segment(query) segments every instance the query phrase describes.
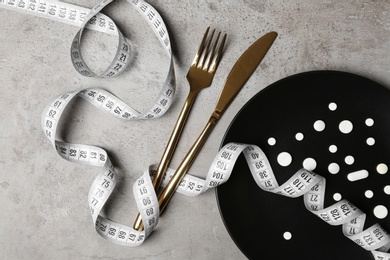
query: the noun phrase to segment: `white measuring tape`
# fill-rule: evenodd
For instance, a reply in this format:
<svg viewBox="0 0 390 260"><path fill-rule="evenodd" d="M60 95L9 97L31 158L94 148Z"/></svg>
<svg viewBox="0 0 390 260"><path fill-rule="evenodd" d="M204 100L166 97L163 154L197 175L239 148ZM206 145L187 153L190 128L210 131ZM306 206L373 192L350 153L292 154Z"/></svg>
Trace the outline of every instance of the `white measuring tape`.
<svg viewBox="0 0 390 260"><path fill-rule="evenodd" d="M173 63L168 32L160 15L152 6L141 0L133 0L128 2L138 10L149 23L170 57L171 61L169 72L163 87L155 101L146 112L140 113L127 105L109 92L96 88L91 88L60 95L45 108L42 118L42 126L45 133L60 156L69 161L103 168L101 173L96 177L89 191L88 200L93 221L96 231L103 237L113 242L123 245L136 246L142 244L146 238L158 224L159 216L159 210L157 198L151 180L154 170L153 165L133 184L133 191L144 225L144 231L140 232L128 226L116 223L100 215L101 211L115 187L117 180L117 175L106 152L99 147L79 144L74 144L56 140L56 134L59 121L64 110L74 97L80 96L97 107L123 119L144 119L158 117L164 114L171 104L175 89L175 80ZM312 172L302 169L293 175L290 179L280 186L275 177L269 162L262 150L258 146L235 143L229 143L220 150L212 164L205 180L187 174L182 181L177 191L188 196L196 196L227 181L240 154L244 154L254 179L260 188L266 191L294 198L303 195L306 208L326 222L332 225L341 225L344 235L365 249L371 251L376 260L390 260L390 254L386 253L390 247L390 236L383 228L376 224L364 230L366 215L347 200L342 200L324 209L324 201L326 182L324 178ZM103 77L112 77L117 75L125 69L131 56L130 45L111 19L100 12L103 8L114 0L105 0L91 10L53 0L49 1L31 0L0 0L0 6L82 27L73 40L71 51L72 62L78 72L86 76ZM118 47L114 60L103 73L97 74L91 71L85 62L79 47L83 28L86 28L117 35L119 39ZM163 180L163 186L167 184L175 170L169 169Z"/></svg>
<svg viewBox="0 0 390 260"><path fill-rule="evenodd" d="M138 208L141 214L145 228L141 233L129 227L116 223L100 215L101 210L111 194L116 184L117 175L106 152L98 147L79 144L74 144L56 140L56 134L59 121L64 110L72 99L78 96L83 98L102 110L126 120L147 119L160 117L167 111L171 104L175 91L175 74L170 41L168 31L162 18L156 10L149 4L142 0L127 0L145 19L149 24L170 58L170 64L168 74L161 90L151 105L145 111L141 113L132 108L111 93L98 88L91 88L62 94L52 101L44 110L42 117L42 126L45 133L60 156L70 161L99 167L103 168L102 173L97 176L91 187L88 197L92 218L98 233L103 237L113 242L124 245L140 245L158 223L159 210L155 193L148 173L141 177L134 186L134 190ZM81 28L73 40L70 53L73 65L80 74L91 77L113 77L124 71L130 60L131 54L130 45L112 20L99 12L114 0L105 0L90 10L85 8L53 0L0 0L0 7L58 21L77 26ZM119 41L115 56L108 68L101 73L97 74L90 69L84 60L80 48L82 32L86 28L118 36Z"/></svg>
<svg viewBox="0 0 390 260"><path fill-rule="evenodd" d="M304 195L304 202L307 209L329 224L334 225L341 225L344 235L365 249L371 251L376 259L390 259L390 254L385 253L390 247L390 235L380 226L376 224L364 230L366 215L360 210L347 200L342 200L324 209L324 200L326 183L325 178L307 170L301 169L282 185L278 184L269 162L263 151L258 146L235 143L229 143L222 148L214 159L205 180L187 174L182 181L177 191L188 196L196 196L227 181L231 175L235 162L242 152L246 159L253 177L259 187L266 191L293 198ZM93 219L97 232L103 237L116 243L124 245L140 245L156 226L159 218L159 210L157 197L152 184L151 177L154 169L152 165L133 185L133 191L139 211L143 220L145 231L139 232L128 226L122 225L105 218L99 214L115 186L116 182L116 173L106 153L103 149L91 146L65 143L56 141L54 137L59 118L69 101L79 93L73 93L57 98L46 110L42 122L44 130L48 131L48 127L52 128L50 134L46 134L62 157L70 161L102 167L104 171L97 176L90 189L88 199ZM163 187L167 184L175 170L169 169L164 178ZM53 121L50 115L55 111L54 115L58 120ZM85 96L89 92L83 92Z"/></svg>
<svg viewBox="0 0 390 260"><path fill-rule="evenodd" d="M363 248L371 252L376 260L390 260L390 254L386 253L390 248L390 235L378 223L364 230L366 215L359 209L347 200L342 200L330 206L324 208L324 204L326 181L324 177L302 168L283 184L279 186L270 164L264 152L258 147L254 145L235 143L230 143L222 147L213 161L208 173L205 183L202 183L203 188L200 192L204 192L210 188L220 185L228 180L232 172L235 163L241 153L243 153L253 177L258 186L265 191L293 198L299 197L303 195L304 203L307 209L327 223L331 225L342 225L342 230L344 235ZM192 179L192 176L188 175L182 186L181 192L190 195L194 194L186 192L192 183L196 183L199 179ZM167 181L163 182L166 186Z"/></svg>
<svg viewBox="0 0 390 260"><path fill-rule="evenodd" d="M56 0L0 0L0 7L25 13L31 15L37 16L72 25L80 27L86 22L88 22L87 17L91 13L91 9L66 3ZM86 28L98 31L115 35L118 35L115 23L107 16L101 13L96 13L96 20L102 22L92 22L85 24Z"/></svg>
<svg viewBox="0 0 390 260"><path fill-rule="evenodd" d="M290 179L280 186L277 181L268 160L262 150L257 146L234 143L229 143L223 147L215 158L209 170L206 180L186 174L177 191L188 196L196 196L227 181L230 176L238 156L243 152L254 179L259 187L266 191L285 196L295 198L303 195L306 208L326 222L332 225L342 225L343 234L365 249L371 251L376 259L390 259L390 255L386 253L390 246L390 236L383 228L376 224L364 230L364 226L366 215L347 200L343 200L324 209L324 201L326 181L323 177L309 171L302 169L293 175ZM103 237L113 242L124 245L140 245L156 226L159 218L159 210L157 197L152 184L153 165L133 184L133 191L139 211L143 220L145 231L139 232L130 227L116 223L104 217L99 214L114 188L116 183L116 174L106 152L100 148L86 145L72 144L56 141L54 137L61 114L69 102L77 95L85 97L92 102L97 99L88 98L90 90L79 93L75 92L61 96L52 102L45 111L42 121L43 128L59 154L64 158L70 161L102 167L104 171L97 176L90 189L88 200L96 230ZM163 186L167 184L175 170L169 169L163 181Z"/></svg>

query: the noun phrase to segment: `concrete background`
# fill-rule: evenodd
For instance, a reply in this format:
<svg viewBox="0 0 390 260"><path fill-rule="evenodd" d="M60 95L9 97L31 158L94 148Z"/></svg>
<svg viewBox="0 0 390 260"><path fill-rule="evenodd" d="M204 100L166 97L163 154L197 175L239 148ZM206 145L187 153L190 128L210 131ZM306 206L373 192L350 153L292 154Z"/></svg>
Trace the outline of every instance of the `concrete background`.
<svg viewBox="0 0 390 260"><path fill-rule="evenodd" d="M137 50L133 64L119 77L105 80L83 77L74 70L69 57L70 44L78 28L73 26L0 8L0 145L0 259L125 259L246 259L230 238L220 216L214 190L195 198L176 195L152 236L142 246L135 248L121 247L103 240L94 230L88 209L87 196L89 188L96 175L96 169L67 162L58 156L41 130L40 121L42 111L49 101L62 93L93 86L101 87L113 93L135 108L142 110L153 98L167 74L168 58L144 20L123 0L112 4L104 10L131 40ZM390 2L386 0L312 0L290 1L280 0L208 1L149 0L160 13L168 26L173 46L178 87L173 106L163 118L155 120L124 122L99 111L82 100L76 101L62 131L64 139L71 142L98 145L108 151L120 175L120 184L106 211L111 218L120 223L131 225L136 213L131 186L149 165L158 162L169 134L188 92L185 76L206 27L211 26L228 33L228 43L212 87L200 92L172 165L176 167L182 157L202 128L213 109L221 87L234 62L251 43L268 31L277 31L279 36L259 68L239 94L217 126L191 169L193 175L204 177L230 122L241 107L256 93L268 85L287 76L306 71L329 69L351 72L370 78L390 88ZM114 53L116 38L92 32L85 37L86 55L95 69L104 68ZM100 1L68 1L67 2L91 8Z"/></svg>

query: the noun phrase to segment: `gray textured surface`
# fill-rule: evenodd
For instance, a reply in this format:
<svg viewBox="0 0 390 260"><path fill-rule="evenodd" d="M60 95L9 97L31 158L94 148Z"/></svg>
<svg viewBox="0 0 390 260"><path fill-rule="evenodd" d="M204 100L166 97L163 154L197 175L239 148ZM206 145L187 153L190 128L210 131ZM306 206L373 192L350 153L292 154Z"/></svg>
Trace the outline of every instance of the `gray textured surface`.
<svg viewBox="0 0 390 260"><path fill-rule="evenodd" d="M110 80L88 79L75 73L69 58L70 43L78 28L56 22L0 8L0 116L0 206L0 259L137 259L246 259L228 235L219 214L215 194L211 191L196 198L190 198L176 195L152 236L139 248L127 248L112 244L99 237L94 231L87 205L88 190L96 174L96 169L70 163L61 159L51 147L40 127L41 112L46 104L59 94L92 86L105 88L140 110L153 96L166 75L168 60L148 26L133 9L123 1L118 1L107 8L106 13L110 15L132 41L137 50L135 62L122 76ZM217 126L191 170L194 175L204 177L230 122L238 110L256 93L271 83L290 75L308 70L331 69L352 72L370 78L390 88L390 3L386 0L316 0L288 1L282 0L206 1L150 0L151 4L160 12L169 28L174 49L178 87L174 106L161 120L124 122L99 111L82 101L75 103L62 134L67 141L98 145L109 151L121 177L119 187L107 210L108 214L118 222L131 225L136 213L131 187L134 180L152 163L157 162L188 90L185 75L204 30L209 24L227 33L230 39L212 87L203 91L198 98L172 165L176 166L208 118L229 70L244 49L264 33L273 30L279 32L279 37L258 70L248 82ZM98 67L107 62L114 51L110 46L116 39L91 33L85 43L90 61ZM90 8L99 1L71 1Z"/></svg>

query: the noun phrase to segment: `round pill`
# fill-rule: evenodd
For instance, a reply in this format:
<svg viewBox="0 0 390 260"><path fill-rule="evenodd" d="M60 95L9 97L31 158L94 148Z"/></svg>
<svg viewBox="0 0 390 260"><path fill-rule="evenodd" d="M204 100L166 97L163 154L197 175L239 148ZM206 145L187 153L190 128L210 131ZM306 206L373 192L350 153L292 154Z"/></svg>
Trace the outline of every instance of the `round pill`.
<svg viewBox="0 0 390 260"><path fill-rule="evenodd" d="M386 185L384 188L384 190L385 194L390 195L390 185Z"/></svg>
<svg viewBox="0 0 390 260"><path fill-rule="evenodd" d="M377 165L376 169L379 174L386 174L388 170L388 166L386 164L382 163L381 163Z"/></svg>
<svg viewBox="0 0 390 260"><path fill-rule="evenodd" d="M369 190L366 190L365 193L365 197L370 199L370 197L371 199L374 195L373 191Z"/></svg>
<svg viewBox="0 0 390 260"><path fill-rule="evenodd" d="M385 218L388 214L388 210L385 206L381 205L379 205L375 207L373 211L375 216L379 219L381 219Z"/></svg>
<svg viewBox="0 0 390 260"><path fill-rule="evenodd" d="M367 118L365 122L366 125L370 127L374 125L374 120L371 118Z"/></svg>
<svg viewBox="0 0 390 260"><path fill-rule="evenodd" d="M319 132L323 131L325 128L325 122L321 120L317 120L314 124L314 129Z"/></svg>
<svg viewBox="0 0 390 260"><path fill-rule="evenodd" d="M354 157L350 155L349 155L345 157L345 163L349 165L352 165L354 162Z"/></svg>
<svg viewBox="0 0 390 260"><path fill-rule="evenodd" d="M283 238L286 240L290 240L292 237L292 233L287 231L285 233L284 231Z"/></svg>
<svg viewBox="0 0 390 260"><path fill-rule="evenodd" d="M332 174L337 174L339 172L340 168L338 164L336 163L331 163L328 167L328 171Z"/></svg>
<svg viewBox="0 0 390 260"><path fill-rule="evenodd" d="M330 109L328 110L335 111L337 108L337 104L333 102L331 103L330 103L328 107Z"/></svg>
<svg viewBox="0 0 390 260"><path fill-rule="evenodd" d="M292 156L287 152L283 152L278 155L277 160L280 165L285 167L291 164L292 160Z"/></svg>
<svg viewBox="0 0 390 260"><path fill-rule="evenodd" d="M371 137L367 139L366 142L369 146L373 146L375 143L375 139Z"/></svg>
<svg viewBox="0 0 390 260"><path fill-rule="evenodd" d="M304 135L301 133L297 133L295 136L296 140L298 141L302 141L304 139Z"/></svg>
<svg viewBox="0 0 390 260"><path fill-rule="evenodd" d="M305 168L307 170L311 171L315 170L315 169L317 165L316 161L314 160L316 159L310 158L306 158L303 162L303 168Z"/></svg>
<svg viewBox="0 0 390 260"><path fill-rule="evenodd" d="M276 144L276 139L272 137L268 139L268 143L271 147L272 146Z"/></svg>
<svg viewBox="0 0 390 260"><path fill-rule="evenodd" d="M343 133L346 134L350 133L353 129L353 125L351 121L347 120L343 120L345 121L340 122L339 126L339 130Z"/></svg>
<svg viewBox="0 0 390 260"><path fill-rule="evenodd" d="M342 195L340 193L336 193L333 195L333 199L336 201L340 201L342 199Z"/></svg>
<svg viewBox="0 0 390 260"><path fill-rule="evenodd" d="M336 153L338 148L337 147L336 145L333 145L329 146L329 151L332 153Z"/></svg>

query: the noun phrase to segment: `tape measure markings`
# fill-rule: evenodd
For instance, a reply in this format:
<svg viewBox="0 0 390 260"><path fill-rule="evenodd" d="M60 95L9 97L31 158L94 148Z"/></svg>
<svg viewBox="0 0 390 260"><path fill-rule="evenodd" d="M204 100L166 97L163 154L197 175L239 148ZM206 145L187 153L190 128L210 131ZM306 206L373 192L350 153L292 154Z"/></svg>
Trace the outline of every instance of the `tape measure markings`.
<svg viewBox="0 0 390 260"><path fill-rule="evenodd" d="M169 107L174 90L174 73L171 56L171 66L162 93L147 112L141 114L135 110L128 107L116 97L101 90L77 91L62 95L53 101L43 113L42 127L45 133L56 149L60 156L70 161L102 167L104 171L95 178L88 196L91 212L97 232L103 237L116 243L123 244L140 245L157 225L159 217L157 198L152 185L148 170L133 184L133 192L145 226L145 231L141 232L136 231L131 228L114 222L99 215L100 212L116 185L116 173L106 152L98 147L67 143L55 140L55 135L59 120L64 109L75 96L79 95L96 106L122 118L136 119L141 118L152 118L158 116L160 112ZM279 186L266 157L258 147L234 143L222 148L215 159L205 181L199 178L189 175L185 177L178 190L182 194L195 196L227 181L230 176L233 166L240 153L243 151L253 176L259 187L267 191L290 197L297 197L304 194L305 204L309 210L331 225L343 225L344 234L365 249L371 251L376 259L390 259L389 254L374 250L389 248L390 241L389 234L377 224L363 231L365 214L345 199L327 208L323 208L323 202L326 182L324 178L314 173L302 169L295 174L283 185ZM113 77L125 67L130 48L122 34L117 30L115 24L98 12L113 0L105 0L91 11L56 1L46 1L0 0L3 7L31 13L55 20L63 19L64 22L118 35L119 39L119 46L114 60L109 67L100 76L105 77ZM153 7L143 1L132 0L130 3L137 7L139 12L146 18L162 44L171 55L170 43L168 34L161 18ZM76 36L71 49L72 57L76 70L88 76L96 76L86 65L79 50L82 30ZM92 94L102 93L100 100ZM167 174L173 174L171 168ZM102 22L97 26L97 19ZM164 184L169 180L165 177Z"/></svg>
<svg viewBox="0 0 390 260"><path fill-rule="evenodd" d="M312 172L302 169L297 172L288 180L280 186L278 184L271 167L266 157L259 147L252 145L230 143L222 147L215 159L228 156L228 158L234 158L233 165L238 156L233 154L235 153L244 153L246 159L251 172L256 182L260 188L266 191L289 197L297 197L298 195L303 195L306 208L311 212L319 217L330 225L342 225L343 234L360 246L372 253L375 259L390 259L390 254L386 253L390 247L390 235L378 223L364 230L366 214L351 203L344 199L324 209L324 200L326 183L325 178ZM264 185L258 169L260 166L259 162L264 163L263 168L268 170L268 175L273 178L269 185ZM232 155L232 147L240 147L240 149L233 149ZM209 172L215 167L214 163Z"/></svg>
<svg viewBox="0 0 390 260"><path fill-rule="evenodd" d="M90 9L54 0L0 0L0 7L33 15L56 21L59 21L71 25L80 27L84 22L85 24L88 14L92 11ZM115 35L118 34L117 28L114 22L107 16L101 13L98 13L95 20L100 22L96 23L91 22L86 24L86 28L93 30Z"/></svg>
<svg viewBox="0 0 390 260"><path fill-rule="evenodd" d="M81 74L88 77L110 78L118 75L123 72L129 63L130 59L128 58L130 55L130 45L122 34L118 28L116 34L118 38L119 43L118 44L116 53L114 58L110 65L102 73L98 74L92 71L86 63L83 57L80 44L83 31L88 23L94 25L96 24L96 15L104 8L114 0L105 0L93 7L81 25L81 28L75 36L72 43L71 54L71 59L74 66L77 71ZM99 22L103 27L106 23L105 19L101 19ZM111 19L111 23L115 24ZM108 27L109 30L113 27Z"/></svg>
<svg viewBox="0 0 390 260"><path fill-rule="evenodd" d="M88 202L92 218L96 231L104 238L118 244L136 246L140 245L158 224L159 210L157 198L148 171L136 181L133 187L134 196L145 227L145 231L139 232L130 227L116 223L100 215L101 211L111 194L117 183L116 173L107 154L103 149L93 146L69 143L56 140L56 133L59 121L63 112L73 98L78 96L104 111L126 120L155 118L163 115L171 105L175 90L175 77L173 59L171 54L169 37L162 19L152 7L143 1L133 1L131 2L150 24L165 49L170 56L171 61L168 74L162 89L151 106L145 112L141 113L127 105L121 100L112 94L102 89L92 88L66 93L54 99L45 109L42 115L42 126L45 133L61 157L69 161L103 168L102 172L96 176L88 195ZM119 48L113 63L101 76L115 76L125 67L127 59L130 54L130 46L118 30L119 42ZM84 61L80 49L80 44L83 27L76 35L71 48L71 58L76 69L82 74L90 76L97 76L88 67ZM113 0L107 0L92 9L81 25L93 24L99 11ZM189 191L196 187L203 187L196 183L189 181L189 188L183 191ZM118 66L119 72L111 73L113 70L117 70L115 66Z"/></svg>
<svg viewBox="0 0 390 260"><path fill-rule="evenodd" d="M97 74L91 71L83 59L80 49L80 44L82 32L85 28L92 29L116 35L119 39L118 48L114 59L109 67L98 76L103 77L113 77L117 75L126 68L129 62L131 54L131 48L127 41L115 24L109 17L104 15L99 12L113 0L106 0L91 9L81 7L52 0L39 0L21 1L23 0L12 1L0 0L0 6L9 9L17 11L24 11L29 14L36 15L58 21L70 23L81 27L81 30L75 36L71 49L71 56L72 62L76 70L83 75L88 76L96 76ZM166 79L160 91L152 104L142 114L131 108L127 107L128 111L119 114L125 118L142 119L156 118L162 116L170 106L175 92L175 86L176 84L174 66L169 35L162 18L156 10L150 5L143 1L126 1L137 10L148 23L170 57L170 64ZM76 10L76 16L74 10Z"/></svg>

